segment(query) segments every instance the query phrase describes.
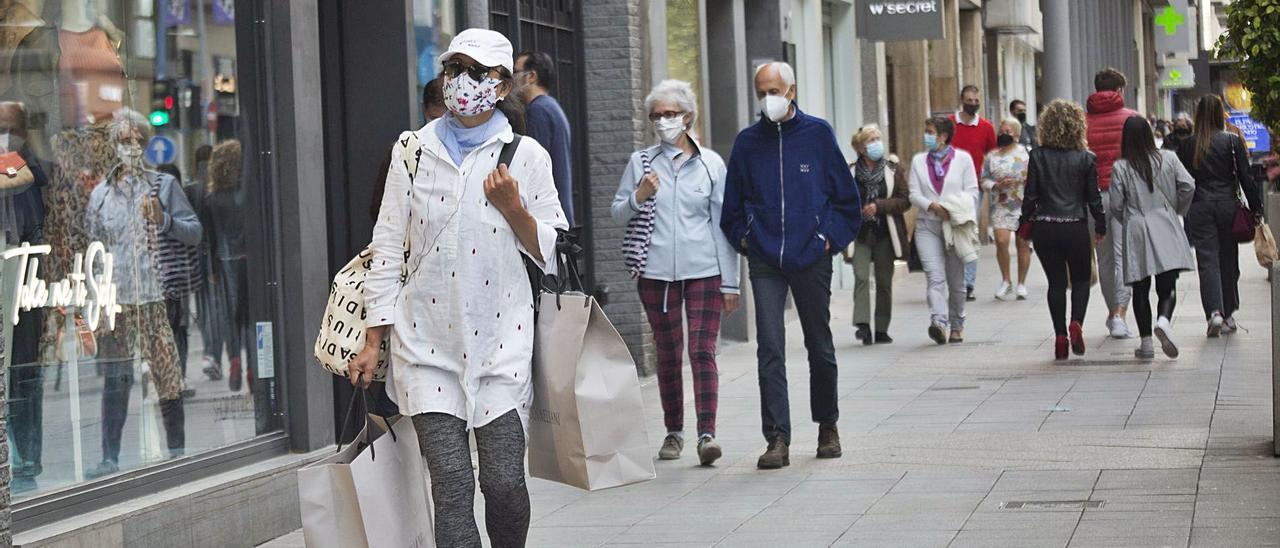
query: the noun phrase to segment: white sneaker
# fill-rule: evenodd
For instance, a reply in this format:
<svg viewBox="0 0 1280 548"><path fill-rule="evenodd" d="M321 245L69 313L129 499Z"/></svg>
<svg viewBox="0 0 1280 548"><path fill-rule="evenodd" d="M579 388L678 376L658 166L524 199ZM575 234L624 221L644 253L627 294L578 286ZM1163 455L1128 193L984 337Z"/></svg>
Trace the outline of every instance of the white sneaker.
<svg viewBox="0 0 1280 548"><path fill-rule="evenodd" d="M1017 300L1025 300L1029 297L1029 292L1024 284L1018 284L1016 288L1016 292Z"/></svg>
<svg viewBox="0 0 1280 548"><path fill-rule="evenodd" d="M1179 354L1178 348L1172 339L1172 329L1170 320L1165 317L1159 317L1154 328L1154 335L1160 341L1164 354L1170 358L1177 358Z"/></svg>
<svg viewBox="0 0 1280 548"><path fill-rule="evenodd" d="M1224 319L1222 331L1223 335L1236 333L1238 330L1238 326L1236 322L1233 317L1228 317Z"/></svg>
<svg viewBox="0 0 1280 548"><path fill-rule="evenodd" d="M1107 327L1112 338L1123 339L1132 337L1132 334L1129 330L1123 318L1117 315L1112 315L1107 322Z"/></svg>
<svg viewBox="0 0 1280 548"><path fill-rule="evenodd" d="M1012 284L1007 280L1001 282L995 293L995 299L1003 301L1007 300L1014 295Z"/></svg>

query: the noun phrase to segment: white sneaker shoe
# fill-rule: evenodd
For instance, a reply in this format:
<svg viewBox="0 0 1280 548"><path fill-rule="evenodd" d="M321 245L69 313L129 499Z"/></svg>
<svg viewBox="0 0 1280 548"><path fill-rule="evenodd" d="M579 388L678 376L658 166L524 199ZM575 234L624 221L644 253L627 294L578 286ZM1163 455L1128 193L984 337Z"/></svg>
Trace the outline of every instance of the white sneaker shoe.
<svg viewBox="0 0 1280 548"><path fill-rule="evenodd" d="M1132 334L1129 330L1123 318L1117 315L1112 315L1107 321L1107 327L1112 338L1120 339L1124 339L1132 337Z"/></svg>
<svg viewBox="0 0 1280 548"><path fill-rule="evenodd" d="M1017 300L1027 300L1029 293L1025 285L1023 284L1018 284L1016 288L1016 294Z"/></svg>
<svg viewBox="0 0 1280 548"><path fill-rule="evenodd" d="M995 298L998 300L1003 301L1007 300L1014 295L1013 286L1008 280L1001 282L995 293Z"/></svg>
<svg viewBox="0 0 1280 548"><path fill-rule="evenodd" d="M1177 358L1180 351L1172 339L1172 329L1170 320L1165 317L1159 317L1154 328L1154 335L1160 341L1162 349L1165 355L1170 358Z"/></svg>
<svg viewBox="0 0 1280 548"><path fill-rule="evenodd" d="M1236 333L1238 330L1238 326L1236 322L1233 317L1228 317L1224 319L1222 331L1223 335Z"/></svg>

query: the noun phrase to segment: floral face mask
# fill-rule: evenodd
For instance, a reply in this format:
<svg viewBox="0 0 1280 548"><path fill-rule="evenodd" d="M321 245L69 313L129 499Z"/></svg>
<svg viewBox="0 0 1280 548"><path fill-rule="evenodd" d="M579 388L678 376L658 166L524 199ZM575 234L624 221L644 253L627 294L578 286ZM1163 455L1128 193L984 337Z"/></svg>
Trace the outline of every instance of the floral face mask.
<svg viewBox="0 0 1280 548"><path fill-rule="evenodd" d="M478 82L465 73L454 77L446 79L443 89L444 101L446 106L457 115L469 117L478 115L493 109L501 99L498 95L498 89L502 82L498 78L488 77Z"/></svg>

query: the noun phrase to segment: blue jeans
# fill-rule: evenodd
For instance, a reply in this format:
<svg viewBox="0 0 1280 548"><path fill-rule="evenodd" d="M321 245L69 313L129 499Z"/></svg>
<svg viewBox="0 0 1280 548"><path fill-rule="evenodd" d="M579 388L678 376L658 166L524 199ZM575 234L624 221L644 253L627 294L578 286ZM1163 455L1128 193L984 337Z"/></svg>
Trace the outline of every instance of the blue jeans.
<svg viewBox="0 0 1280 548"><path fill-rule="evenodd" d="M838 374L830 323L830 302L833 267L829 256L802 270L789 273L752 255L749 259L749 276L753 289L758 337L758 372L761 400L762 432L767 441L780 439L789 445L791 438L790 410L785 360L785 303L788 290L793 295L800 321L808 356L810 375L810 403L812 420L820 424L835 423L838 419Z"/></svg>

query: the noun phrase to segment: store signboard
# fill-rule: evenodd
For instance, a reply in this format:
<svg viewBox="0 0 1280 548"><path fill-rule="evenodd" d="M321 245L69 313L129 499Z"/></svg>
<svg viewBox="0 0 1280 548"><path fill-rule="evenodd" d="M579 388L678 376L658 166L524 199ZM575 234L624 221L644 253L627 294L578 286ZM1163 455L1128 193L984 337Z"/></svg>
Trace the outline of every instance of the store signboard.
<svg viewBox="0 0 1280 548"><path fill-rule="evenodd" d="M191 9L190 0L162 0L161 4L163 11L163 21L166 26L173 27L191 24Z"/></svg>
<svg viewBox="0 0 1280 548"><path fill-rule="evenodd" d="M945 37L943 12L944 0L858 0L856 18L858 38L874 41L938 40Z"/></svg>
<svg viewBox="0 0 1280 548"><path fill-rule="evenodd" d="M220 25L230 25L234 24L235 15L234 0L212 0L214 23Z"/></svg>
<svg viewBox="0 0 1280 548"><path fill-rule="evenodd" d="M1186 0L1170 0L1169 4L1156 10L1152 17L1152 31L1154 38L1154 43L1158 58L1174 56L1184 60L1198 58L1196 37L1198 26L1196 9Z"/></svg>
<svg viewBox="0 0 1280 548"><path fill-rule="evenodd" d="M19 246L5 251L0 256L5 261L14 260L18 262L13 282L15 286L14 305L9 312L11 325L19 325L20 312L43 308L80 308L90 330L96 331L104 311L108 330L114 330L116 317L122 310L118 302L118 286L113 280L113 257L102 242L94 241L88 245L87 250L74 256L72 269L63 280L47 281L38 277L40 256L49 254L52 250L51 245L34 245L24 242Z"/></svg>
<svg viewBox="0 0 1280 548"><path fill-rule="evenodd" d="M1158 85L1159 89L1187 89L1195 87L1195 72L1192 66L1188 64L1178 64L1164 67L1160 69Z"/></svg>
<svg viewBox="0 0 1280 548"><path fill-rule="evenodd" d="M1243 134L1250 153L1267 152L1271 150L1271 136L1266 126L1251 118L1247 112L1229 111L1228 120L1234 125L1240 128Z"/></svg>

